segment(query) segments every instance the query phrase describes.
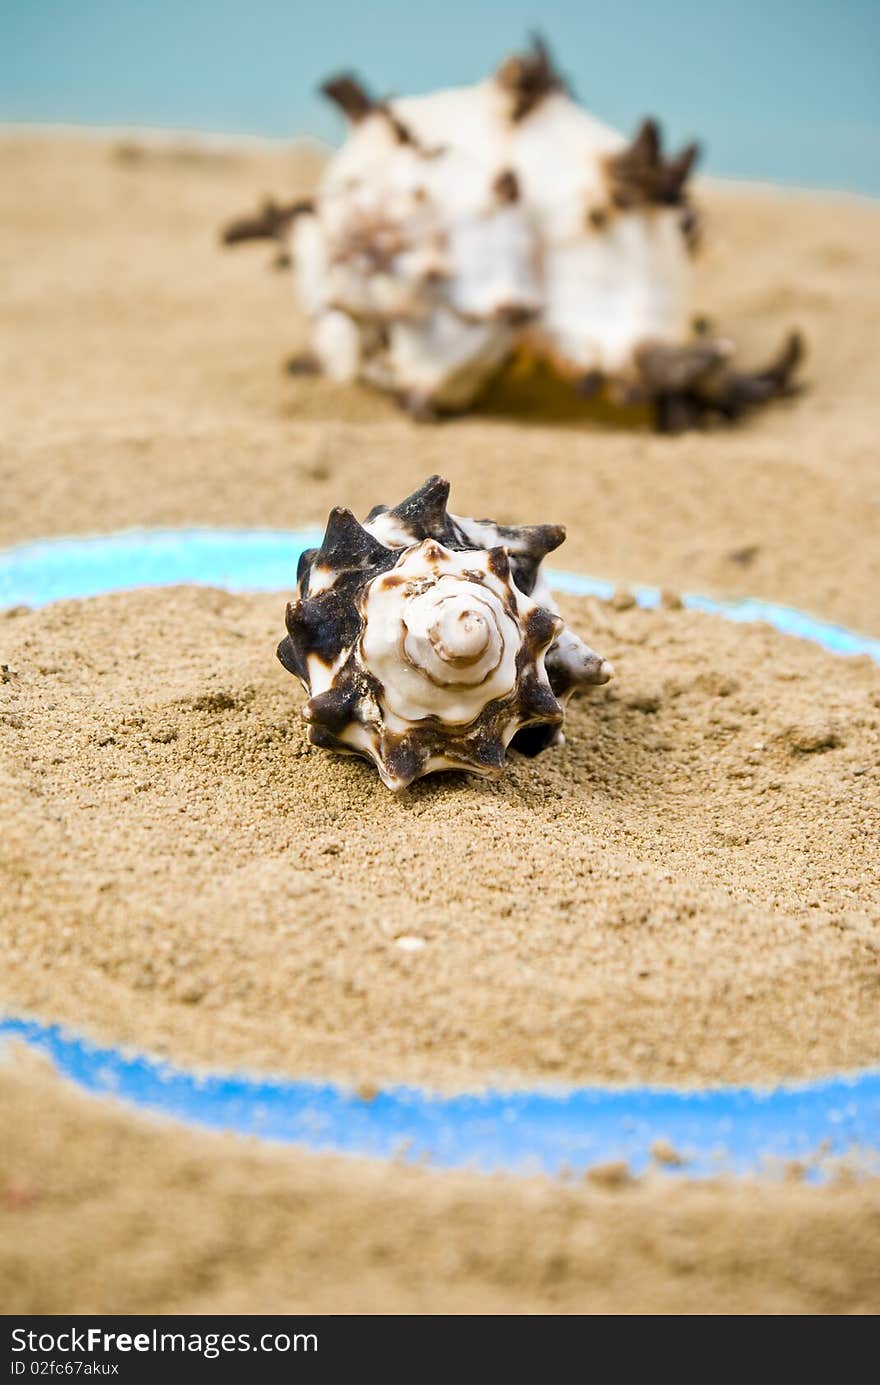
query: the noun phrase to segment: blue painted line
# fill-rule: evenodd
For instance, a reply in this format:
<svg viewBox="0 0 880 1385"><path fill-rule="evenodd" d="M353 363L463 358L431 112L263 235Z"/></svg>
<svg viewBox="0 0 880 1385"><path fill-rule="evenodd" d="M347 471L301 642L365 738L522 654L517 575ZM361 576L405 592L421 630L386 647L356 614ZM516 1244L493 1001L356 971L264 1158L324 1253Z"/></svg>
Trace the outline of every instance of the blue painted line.
<svg viewBox="0 0 880 1385"><path fill-rule="evenodd" d="M586 1088L505 1092L444 1096L405 1086L391 1086L369 1100L333 1083L260 1079L239 1075L195 1075L149 1059L91 1045L57 1028L22 1019L0 1020L0 1038L20 1039L50 1059L60 1073L93 1094L110 1095L147 1110L210 1129L225 1130L324 1151L429 1162L431 1166L555 1173L568 1166L575 1171L610 1160L625 1160L635 1173L649 1165L652 1143L662 1136L687 1160L681 1171L696 1178L724 1170L740 1174L758 1171L770 1160L809 1159L821 1146L830 1154L875 1147L880 1126L880 1071L764 1091L729 1087L697 1091Z"/></svg>
<svg viewBox="0 0 880 1385"><path fill-rule="evenodd" d="M281 530L190 529L186 530L131 531L113 535L76 539L56 539L24 544L0 551L0 608L21 605L37 607L63 599L78 599L111 591L179 584L208 585L236 592L292 590L299 552L321 542L321 529ZM728 601L688 593L681 598L686 608L719 615L738 622L765 622L783 633L814 642L835 653L847 655L866 654L880 664L880 641L785 606L756 599ZM598 578L550 570L547 574L554 590L575 595L591 595L606 599L613 594L614 584ZM633 589L637 603L652 609L660 603L660 589L644 586Z"/></svg>
<svg viewBox="0 0 880 1385"><path fill-rule="evenodd" d="M681 599L685 608L709 614L716 614L738 623L764 623L787 635L813 642L836 654L845 655L867 655L880 664L880 640L859 634L839 625L824 621L794 608L753 598L734 601L713 598L697 594L684 594ZM615 585L605 580L548 569L547 576L553 590L572 595L586 595L609 599L615 591ZM661 589L647 586L637 586L632 589L637 605L647 609L656 609L661 603Z"/></svg>
<svg viewBox="0 0 880 1385"><path fill-rule="evenodd" d="M47 540L18 545L0 552L0 608L21 605L39 607L58 600L85 598L112 591L182 584L208 585L231 591L291 590L295 583L296 563L302 549L321 543L322 531L193 529L189 530L134 530L105 536Z"/></svg>
<svg viewBox="0 0 880 1385"><path fill-rule="evenodd" d="M369 1101L337 1084L216 1074L196 1075L143 1056L97 1047L54 1026L18 1018L0 1018L0 1038L18 1038L49 1057L62 1074L92 1093L115 1096L138 1107L211 1129L233 1131L321 1150L430 1161L433 1165L554 1172L623 1158L636 1173L649 1163L651 1143L663 1137L688 1158L683 1172L700 1177L725 1169L738 1173L758 1171L767 1160L807 1158L822 1145L832 1154L856 1148L880 1154L880 1071L767 1090L725 1087L696 1091L650 1088L572 1088L444 1096L405 1086L387 1087ZM237 591L292 590L299 552L320 542L321 530L196 530L131 532L94 538L47 540L0 551L0 607L34 606L138 587L197 584ZM787 607L758 600L731 602L687 594L684 606L739 621L759 621L843 655L866 654L880 664L880 642ZM601 579L551 571L555 591L609 598L615 585ZM661 601L658 588L640 587L633 592L639 605L652 609Z"/></svg>

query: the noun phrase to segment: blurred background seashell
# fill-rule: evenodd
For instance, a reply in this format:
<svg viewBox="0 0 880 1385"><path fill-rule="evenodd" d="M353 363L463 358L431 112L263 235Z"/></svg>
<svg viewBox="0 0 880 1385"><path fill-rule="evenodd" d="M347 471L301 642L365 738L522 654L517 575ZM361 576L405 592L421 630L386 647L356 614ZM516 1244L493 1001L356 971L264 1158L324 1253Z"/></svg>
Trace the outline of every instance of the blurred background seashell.
<svg viewBox="0 0 880 1385"><path fill-rule="evenodd" d="M734 345L691 314L691 260L700 240L700 221L687 189L699 147L692 142L675 155L664 154L659 124L646 118L630 141L576 104L542 40L535 38L529 51L508 58L488 81L418 97L378 100L350 73L331 78L321 88L348 119L348 139L329 161L313 200L275 204L225 227L226 244L266 238L284 246L283 263L292 262L298 298L310 321L311 357L300 363L339 381L361 379L393 394L418 419L468 409L512 361L514 382L551 375L581 397L648 411L659 430L677 432L712 419L734 420L749 408L797 391L792 378L803 351L800 335L792 332L774 360L756 371L742 371L733 364Z"/></svg>
<svg viewBox="0 0 880 1385"><path fill-rule="evenodd" d="M277 650L282 664L299 679L310 697L304 708L312 745L369 757L388 788L401 790L418 777L443 769L460 769L495 778L502 772L508 745L531 756L560 741L565 704L575 690L608 682L612 667L568 629L556 609L540 570L543 558L564 541L564 529L551 525L501 526L490 520L468 520L447 513L449 483L436 475L395 507L376 506L362 526L349 510L337 508L330 515L321 547L302 554L298 575L298 599L287 606L287 635Z"/></svg>

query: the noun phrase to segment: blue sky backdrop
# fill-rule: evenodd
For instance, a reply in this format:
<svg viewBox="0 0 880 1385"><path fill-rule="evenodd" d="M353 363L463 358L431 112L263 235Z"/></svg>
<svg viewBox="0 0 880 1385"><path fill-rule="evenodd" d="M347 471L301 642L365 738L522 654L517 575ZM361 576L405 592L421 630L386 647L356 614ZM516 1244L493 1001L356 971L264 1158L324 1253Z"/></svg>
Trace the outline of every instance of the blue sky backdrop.
<svg viewBox="0 0 880 1385"><path fill-rule="evenodd" d="M672 139L703 138L708 172L880 194L880 0L607 0L449 0L430 6L406 0L84 0L0 0L0 121L157 126L280 136L309 134L338 142L342 125L314 92L319 80L334 70L354 66L378 92L415 92L477 79L537 27L545 34L585 105L628 132L644 113L657 113Z"/></svg>

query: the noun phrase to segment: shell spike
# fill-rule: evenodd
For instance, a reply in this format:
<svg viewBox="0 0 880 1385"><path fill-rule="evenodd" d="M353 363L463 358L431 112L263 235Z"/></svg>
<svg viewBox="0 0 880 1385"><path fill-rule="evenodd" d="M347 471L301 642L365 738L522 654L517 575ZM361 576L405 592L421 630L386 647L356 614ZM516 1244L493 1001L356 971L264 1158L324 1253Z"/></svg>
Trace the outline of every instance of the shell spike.
<svg viewBox="0 0 880 1385"><path fill-rule="evenodd" d="M731 344L724 338L704 337L688 344L648 343L638 350L635 358L642 382L650 395L661 396L670 392L687 390L723 365L731 353Z"/></svg>
<svg viewBox="0 0 880 1385"><path fill-rule="evenodd" d="M307 665L300 649L297 644L290 636L286 636L279 644L276 651L277 657L286 670L303 681L307 680L308 674Z"/></svg>
<svg viewBox="0 0 880 1385"><path fill-rule="evenodd" d="M336 507L330 513L321 547L315 555L312 566L338 571L367 569L390 557L389 550L364 528L349 509Z"/></svg>
<svg viewBox="0 0 880 1385"><path fill-rule="evenodd" d="M727 370L715 386L714 404L728 418L736 418L746 409L775 398L792 396L799 392L799 385L790 378L805 354L804 338L795 330L788 335L779 353L768 365L753 372Z"/></svg>
<svg viewBox="0 0 880 1385"><path fill-rule="evenodd" d="M309 724L319 726L335 735L354 719L360 697L360 691L355 681L350 681L333 687L311 698L303 708L303 716Z"/></svg>
<svg viewBox="0 0 880 1385"><path fill-rule="evenodd" d="M276 651L277 657L284 668L298 678L307 688L309 679L308 662L308 655L310 647L310 634L307 623L303 618L303 602L289 602L286 607L285 620L287 635L279 644Z"/></svg>
<svg viewBox="0 0 880 1385"><path fill-rule="evenodd" d="M614 673L613 665L566 628L546 656L545 665L551 688L558 699L565 701L576 689L583 687L600 686L610 681Z"/></svg>
<svg viewBox="0 0 880 1385"><path fill-rule="evenodd" d="M230 246L254 240L268 240L284 244L298 216L314 214L315 206L313 199L298 199L282 204L270 197L264 200L257 213L239 217L225 224L220 233L221 243Z"/></svg>
<svg viewBox="0 0 880 1385"><path fill-rule="evenodd" d="M504 540L512 558L517 586L526 594L531 595L537 582L541 565L547 554L559 547L565 541L566 531L563 525L527 525L507 528L503 532Z"/></svg>
<svg viewBox="0 0 880 1385"><path fill-rule="evenodd" d="M562 723L564 716L563 708L557 699L551 685L534 678L523 681L520 693L520 705L527 718L539 718L542 723L557 725Z"/></svg>
<svg viewBox="0 0 880 1385"><path fill-rule="evenodd" d="M308 590L308 579L310 570L319 551L317 548L310 548L303 551L300 555L297 566L297 581L301 596L306 597Z"/></svg>
<svg viewBox="0 0 880 1385"><path fill-rule="evenodd" d="M321 93L337 106L351 123L357 124L375 111L378 103L373 98L357 76L350 72L343 72L330 77L322 83L320 89Z"/></svg>
<svg viewBox="0 0 880 1385"><path fill-rule="evenodd" d="M393 508L390 513L417 538L433 537L442 540L449 536L449 522L447 511L450 483L438 475L433 475L426 480L423 485Z"/></svg>
<svg viewBox="0 0 880 1385"><path fill-rule="evenodd" d="M514 122L520 121L542 102L545 97L553 92L565 90L566 84L554 66L548 45L541 35L532 33L529 51L511 56L504 61L495 74L496 83L513 97L511 117Z"/></svg>
<svg viewBox="0 0 880 1385"><path fill-rule="evenodd" d="M566 528L561 525L529 525L517 527L516 532L519 538L518 550L521 554L539 562L563 543L566 537Z"/></svg>
<svg viewBox="0 0 880 1385"><path fill-rule="evenodd" d="M724 338L701 337L689 345L676 346L660 343L648 344L637 353L636 360L643 396L653 399L658 430L666 432L677 432L700 424L707 415L715 414L733 420L749 409L773 399L797 394L799 386L791 378L805 351L801 333L793 332L787 337L779 354L766 366L755 371L738 371L731 365L732 343Z"/></svg>
<svg viewBox="0 0 880 1385"><path fill-rule="evenodd" d="M680 191L690 174L701 153L701 146L697 141L693 141L682 149L680 153L673 159L669 161L668 167L670 178L675 184L676 194Z"/></svg>
<svg viewBox="0 0 880 1385"><path fill-rule="evenodd" d="M489 737L476 742L473 748L474 757L480 768L481 772L489 777L499 777L505 764L506 754L504 743L499 737Z"/></svg>
<svg viewBox="0 0 880 1385"><path fill-rule="evenodd" d="M699 154L699 147L695 142L689 145L675 158L663 160L661 129L653 117L644 119L630 144L610 160L608 165L614 203L623 211L647 204L676 205L682 201L684 185Z"/></svg>
<svg viewBox="0 0 880 1385"><path fill-rule="evenodd" d="M768 383L780 388L789 387L791 374L804 357L806 348L802 334L798 331L793 331L788 334L778 355L770 364L757 374Z"/></svg>
<svg viewBox="0 0 880 1385"><path fill-rule="evenodd" d="M661 152L662 142L659 124L655 117L645 117L631 143L629 150L629 154L634 161L652 166L657 164Z"/></svg>

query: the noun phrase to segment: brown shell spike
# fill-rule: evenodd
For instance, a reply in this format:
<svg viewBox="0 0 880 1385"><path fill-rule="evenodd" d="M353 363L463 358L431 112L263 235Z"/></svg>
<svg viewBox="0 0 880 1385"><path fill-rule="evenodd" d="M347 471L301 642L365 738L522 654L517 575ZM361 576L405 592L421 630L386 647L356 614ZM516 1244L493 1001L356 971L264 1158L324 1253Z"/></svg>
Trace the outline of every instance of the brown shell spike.
<svg viewBox="0 0 880 1385"><path fill-rule="evenodd" d="M380 115L387 123L399 144L417 144L410 130L395 114L388 101L381 101L374 98L356 75L346 72L331 77L321 84L320 92L339 108L351 125L356 126L372 115Z"/></svg>
<svg viewBox="0 0 880 1385"><path fill-rule="evenodd" d="M314 212L314 203L309 199L299 199L281 205L271 198L267 198L257 213L237 218L224 226L221 231L221 242L229 246L252 240L268 240L284 242L297 216Z"/></svg>
<svg viewBox="0 0 880 1385"><path fill-rule="evenodd" d="M377 521L380 529L390 524L415 542L430 537L445 542L454 542L454 535L447 510L450 483L438 475L433 475L417 491L393 508L377 506L370 512L368 523ZM385 521L379 521L382 515L389 516Z"/></svg>
<svg viewBox="0 0 880 1385"><path fill-rule="evenodd" d="M613 156L608 163L612 200L619 209L628 210L648 204L677 205L683 202L684 187L700 152L698 143L690 143L674 158L664 159L662 151L662 139L658 123L652 118L645 118L631 143L620 153Z"/></svg>
<svg viewBox="0 0 880 1385"><path fill-rule="evenodd" d="M531 37L531 48L525 53L513 55L505 60L496 72L496 83L512 95L511 119L515 122L520 121L539 105L546 96L553 92L566 90L566 82L555 69L547 43L540 35L536 34Z"/></svg>
<svg viewBox="0 0 880 1385"><path fill-rule="evenodd" d="M335 75L322 82L320 89L321 93L337 106L351 123L358 123L375 110L377 104L357 76L349 71Z"/></svg>
<svg viewBox="0 0 880 1385"><path fill-rule="evenodd" d="M792 332L786 338L777 356L765 366L753 371L736 370L731 363L732 345L726 339L706 337L684 346L648 342L635 355L644 397L652 401L657 429L662 432L675 433L704 425L713 418L734 421L750 409L776 398L792 397L802 388L794 381L793 376L805 353L803 338L799 332Z"/></svg>

